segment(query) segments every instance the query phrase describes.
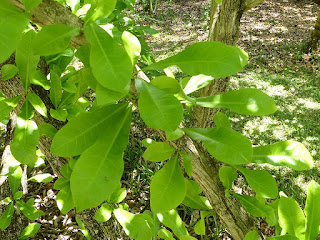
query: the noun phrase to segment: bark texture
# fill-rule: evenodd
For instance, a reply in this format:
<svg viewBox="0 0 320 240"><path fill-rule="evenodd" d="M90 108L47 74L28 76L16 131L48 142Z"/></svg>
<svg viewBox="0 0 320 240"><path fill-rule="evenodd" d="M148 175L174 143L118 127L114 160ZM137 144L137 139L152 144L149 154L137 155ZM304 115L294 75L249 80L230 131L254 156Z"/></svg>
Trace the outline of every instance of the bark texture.
<svg viewBox="0 0 320 240"><path fill-rule="evenodd" d="M313 50L317 50L319 41L320 39L320 1L316 1L316 2L318 6L318 12L317 19L315 23L314 29L311 34L311 36L307 44L306 48L306 52L311 52Z"/></svg>

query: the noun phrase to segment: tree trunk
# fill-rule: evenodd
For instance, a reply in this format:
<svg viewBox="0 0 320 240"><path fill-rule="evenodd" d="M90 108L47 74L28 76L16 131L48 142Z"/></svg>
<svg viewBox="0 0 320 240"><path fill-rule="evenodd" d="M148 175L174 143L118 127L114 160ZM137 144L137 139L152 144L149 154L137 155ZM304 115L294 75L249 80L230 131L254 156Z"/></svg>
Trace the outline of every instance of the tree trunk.
<svg viewBox="0 0 320 240"><path fill-rule="evenodd" d="M313 50L317 50L318 46L318 43L320 39L320 10L319 5L320 7L319 1L317 2L318 6L318 12L317 19L315 23L314 29L311 34L311 36L307 44L306 49L306 53L311 52Z"/></svg>

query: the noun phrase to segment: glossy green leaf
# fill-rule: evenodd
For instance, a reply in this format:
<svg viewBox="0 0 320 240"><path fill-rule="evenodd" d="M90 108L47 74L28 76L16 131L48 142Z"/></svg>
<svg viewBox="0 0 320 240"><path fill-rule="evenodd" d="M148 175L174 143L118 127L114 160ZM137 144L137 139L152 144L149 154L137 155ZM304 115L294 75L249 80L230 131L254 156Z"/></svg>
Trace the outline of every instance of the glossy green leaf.
<svg viewBox="0 0 320 240"><path fill-rule="evenodd" d="M14 194L14 198L12 199L16 200L19 200L23 195L23 191L18 191Z"/></svg>
<svg viewBox="0 0 320 240"><path fill-rule="evenodd" d="M146 138L141 141L141 143L146 147L148 147L157 141L153 141L155 140L148 138Z"/></svg>
<svg viewBox="0 0 320 240"><path fill-rule="evenodd" d="M172 131L166 131L166 136L167 140L171 141L176 140L180 138L184 135L184 131L182 129L178 128L176 130Z"/></svg>
<svg viewBox="0 0 320 240"><path fill-rule="evenodd" d="M306 222L303 211L301 209L298 204L294 199L281 196L279 203L278 209L279 217L279 223L282 228L282 236L286 233L293 235L300 239L305 239L305 224Z"/></svg>
<svg viewBox="0 0 320 240"><path fill-rule="evenodd" d="M29 22L28 17L23 13L18 13L14 14L16 10L20 12L17 8L10 3L8 3L8 0L2 0L0 4L0 33L0 63L1 63L8 59L17 47L21 38L23 30L24 30ZM1 15L6 13L10 14L6 16ZM15 9L14 11L11 6L11 4Z"/></svg>
<svg viewBox="0 0 320 240"><path fill-rule="evenodd" d="M18 69L15 65L11 64L7 64L2 66L1 71L2 76L1 80L6 81L4 80L8 80L14 77L18 71Z"/></svg>
<svg viewBox="0 0 320 240"><path fill-rule="evenodd" d="M212 213L205 211L201 211L200 213L201 219L195 224L194 229L195 233L198 235L206 235L205 222L205 217L206 217Z"/></svg>
<svg viewBox="0 0 320 240"><path fill-rule="evenodd" d="M48 25L42 28L40 32L36 36L33 42L33 50L34 54L44 56L51 55L59 53L63 51L68 47L70 42L73 37L78 35L80 30L77 28L62 24L51 24L53 25Z"/></svg>
<svg viewBox="0 0 320 240"><path fill-rule="evenodd" d="M0 20L4 17L8 16L9 15L14 15L18 13L21 13L21 10L20 10L8 0L2 0L0 3Z"/></svg>
<svg viewBox="0 0 320 240"><path fill-rule="evenodd" d="M157 234L160 239L169 240L175 240L175 239L172 234L171 232L164 228L163 228L159 230Z"/></svg>
<svg viewBox="0 0 320 240"><path fill-rule="evenodd" d="M45 90L49 90L50 88L50 83L47 79L46 76L39 71L38 70L33 72L32 71L30 78L30 83L36 85L43 87Z"/></svg>
<svg viewBox="0 0 320 240"><path fill-rule="evenodd" d="M136 89L140 92L139 101L139 108L140 114L145 123L151 128L160 129L167 131L173 131L177 129L183 117L183 109L182 105L177 98L170 94L140 79L136 79Z"/></svg>
<svg viewBox="0 0 320 240"><path fill-rule="evenodd" d="M114 208L110 205L108 203L104 203L98 210L95 215L94 219L98 221L99 222L105 222L109 220L111 218L112 214Z"/></svg>
<svg viewBox="0 0 320 240"><path fill-rule="evenodd" d="M83 233L87 240L91 240L91 237L89 231L86 229L84 224L81 220L81 219L76 216L76 221L82 233Z"/></svg>
<svg viewBox="0 0 320 240"><path fill-rule="evenodd" d="M119 186L119 188L115 190L112 194L108 200L107 198L108 203L112 203L114 204L119 203L124 200L127 194L126 189L124 188L120 188Z"/></svg>
<svg viewBox="0 0 320 240"><path fill-rule="evenodd" d="M53 70L51 70L50 75L50 83L51 87L50 92L50 98L54 106L57 108L57 107L61 100L62 95L62 91L61 80L58 74Z"/></svg>
<svg viewBox="0 0 320 240"><path fill-rule="evenodd" d="M214 122L217 128L218 127L224 127L230 129L231 129L231 123L228 117L228 116L221 112L219 112L215 114L214 118Z"/></svg>
<svg viewBox="0 0 320 240"><path fill-rule="evenodd" d="M38 6L42 1L43 0L22 0L22 1L24 5L26 10L28 11Z"/></svg>
<svg viewBox="0 0 320 240"><path fill-rule="evenodd" d="M126 51L131 61L132 66L136 66L135 65L140 56L141 50L141 46L139 40L136 36L131 33L127 31L124 31L122 35L122 41L124 45Z"/></svg>
<svg viewBox="0 0 320 240"><path fill-rule="evenodd" d="M119 121L125 114L127 110L127 104L119 104L117 105L111 105L98 108L92 111L82 113L78 116L68 122L63 128L58 131L53 140L51 147L51 152L56 155L66 157L79 155L80 154L89 147L101 136L108 134L113 131L119 127Z"/></svg>
<svg viewBox="0 0 320 240"><path fill-rule="evenodd" d="M188 232L184 224L176 210L173 209L167 212L157 213L157 216L160 222L164 225L170 228L177 237L179 238L183 235L188 235Z"/></svg>
<svg viewBox="0 0 320 240"><path fill-rule="evenodd" d="M21 211L28 219L33 220L37 220L40 216L44 215L44 212L33 207L34 201L34 199L31 199L26 203L20 200L17 200L16 203Z"/></svg>
<svg viewBox="0 0 320 240"><path fill-rule="evenodd" d="M189 154L182 152L180 152L181 155L183 159L183 163L184 169L188 176L189 176L191 179L193 170L192 163L192 158Z"/></svg>
<svg viewBox="0 0 320 240"><path fill-rule="evenodd" d="M215 0L216 3L219 4L223 1L221 0Z"/></svg>
<svg viewBox="0 0 320 240"><path fill-rule="evenodd" d="M41 137L43 135L50 138L54 138L55 134L57 133L57 129L52 125L48 123L44 123L38 126Z"/></svg>
<svg viewBox="0 0 320 240"><path fill-rule="evenodd" d="M119 209L114 210L114 214L119 223L121 224L124 229L124 230L129 237L138 240L148 240L152 239L152 220L150 216L146 214L138 214L136 215L119 208Z"/></svg>
<svg viewBox="0 0 320 240"><path fill-rule="evenodd" d="M11 167L10 169L8 177L8 180L11 191L13 195L17 192L20 186L21 182L22 174L22 170L20 166L18 166L11 174Z"/></svg>
<svg viewBox="0 0 320 240"><path fill-rule="evenodd" d="M30 92L27 96L27 100L29 101L36 111L40 113L43 116L47 117L47 109L45 105L41 99L37 94Z"/></svg>
<svg viewBox="0 0 320 240"><path fill-rule="evenodd" d="M164 76L160 76L155 78L150 82L150 83L155 86L162 90L163 90L168 93L172 94L176 94L180 92L181 88L179 82L175 79L171 77Z"/></svg>
<svg viewBox="0 0 320 240"><path fill-rule="evenodd" d="M19 70L19 76L25 90L27 90L31 83L31 75L32 75L34 71L36 71L38 63L40 59L40 55L35 55L33 51L33 43L36 36L36 35L35 31L31 30L30 30L23 35L21 40L16 50L16 53L15 58L17 66Z"/></svg>
<svg viewBox="0 0 320 240"><path fill-rule="evenodd" d="M266 94L260 90L256 89L242 89L238 90L231 91L218 95L210 96L208 97L196 98L196 104L203 107L214 108L227 108L239 114L251 115L256 116L261 116L268 115L274 113L277 109L274 100Z"/></svg>
<svg viewBox="0 0 320 240"><path fill-rule="evenodd" d="M92 4L90 9L87 14L85 19L84 19L86 23L89 23L94 22L99 19L108 17L111 14L115 7L117 2L117 0L94 0L89 2Z"/></svg>
<svg viewBox="0 0 320 240"><path fill-rule="evenodd" d="M320 185L314 181L312 180L309 184L308 188L307 199L305 209L305 213L307 220L306 231L305 240L309 240L316 239L319 233L320 221L320 210L319 206L320 198Z"/></svg>
<svg viewBox="0 0 320 240"><path fill-rule="evenodd" d="M14 204L12 201L7 207L3 214L1 215L0 220L0 229L3 231L10 225L12 216L13 216L14 210Z"/></svg>
<svg viewBox="0 0 320 240"><path fill-rule="evenodd" d="M26 239L33 236L37 233L41 226L41 224L39 223L32 223L27 226L27 227L23 229L20 235L19 239Z"/></svg>
<svg viewBox="0 0 320 240"><path fill-rule="evenodd" d="M9 118L10 116L11 111L16 107L20 100L21 96L16 96L11 98L0 100L0 121L2 121Z"/></svg>
<svg viewBox="0 0 320 240"><path fill-rule="evenodd" d="M67 214L69 211L75 207L75 202L74 204L72 193L70 188L70 184L65 184L64 186L59 192L56 197L56 199L57 205L59 209L63 214Z"/></svg>
<svg viewBox="0 0 320 240"><path fill-rule="evenodd" d="M83 45L79 48L77 50L75 54L76 57L80 59L79 60L83 63L86 68L84 69L89 69L90 65L90 44L87 44Z"/></svg>
<svg viewBox="0 0 320 240"><path fill-rule="evenodd" d="M57 179L54 185L54 189L58 190L62 190L65 186L70 184L70 179L65 177L60 177L62 178Z"/></svg>
<svg viewBox="0 0 320 240"><path fill-rule="evenodd" d="M202 74L211 76L215 78L227 77L243 70L243 66L247 64L248 58L246 53L240 49L236 47L227 45L220 42L209 41L207 42L202 42L196 43L187 48L183 51L173 56L159 62L153 64L145 68L145 70L161 70L170 66L175 65L179 67L184 73L191 75L197 75Z"/></svg>
<svg viewBox="0 0 320 240"><path fill-rule="evenodd" d="M267 163L276 166L286 166L291 168L295 170L305 170L313 168L313 159L311 155L304 145L298 142L292 141L284 141L282 142L278 142L274 144L263 146L253 148L253 158L254 162L259 163Z"/></svg>
<svg viewBox="0 0 320 240"><path fill-rule="evenodd" d="M43 174L39 174L32 177L28 179L29 181L36 182L41 183L39 182L46 183L51 182L53 180L53 176L51 174L45 173Z"/></svg>
<svg viewBox="0 0 320 240"><path fill-rule="evenodd" d="M198 90L206 86L211 83L214 79L212 76L208 76L200 74L200 75L195 76L191 77L189 81L187 83L183 90L185 94L189 94Z"/></svg>
<svg viewBox="0 0 320 240"><path fill-rule="evenodd" d="M266 239L269 240L302 240L297 237L293 235L283 235L281 236L276 236L268 238Z"/></svg>
<svg viewBox="0 0 320 240"><path fill-rule="evenodd" d="M194 181L185 179L186 187L186 195L182 203L187 206L188 206L194 209L210 210L212 208L208 202L208 199L204 197L198 195L200 194L191 182L193 182Z"/></svg>
<svg viewBox="0 0 320 240"><path fill-rule="evenodd" d="M180 237L180 240L195 240L197 239L193 237L188 235L184 235Z"/></svg>
<svg viewBox="0 0 320 240"><path fill-rule="evenodd" d="M173 159L169 160L165 166L152 177L150 188L150 202L151 208L153 212L165 212L175 208L182 202L185 197L186 193L186 188L182 170L181 170L178 159L178 154Z"/></svg>
<svg viewBox="0 0 320 240"><path fill-rule="evenodd" d="M97 25L93 24L85 27L85 34L87 38L91 44L90 57L90 65L92 69L93 74L98 82L104 87L111 90L118 92L124 93L128 93L129 89L132 72L132 65L129 57L125 50L103 29Z"/></svg>
<svg viewBox="0 0 320 240"><path fill-rule="evenodd" d="M208 151L212 156L225 163L233 165L238 164L246 164L251 162L252 154L252 149L251 142L246 137L239 133L226 128L218 128L202 129L198 128L196 129L184 129L185 133L190 137L195 140L201 140Z"/></svg>
<svg viewBox="0 0 320 240"><path fill-rule="evenodd" d="M96 94L96 102L98 106L106 105L110 104L114 104L119 100L127 95L127 92L119 92L108 89L103 87L101 84L97 83L95 92Z"/></svg>
<svg viewBox="0 0 320 240"><path fill-rule="evenodd" d="M58 120L63 122L66 121L67 117L68 117L68 113L66 109L63 109L59 108L55 110L56 109L51 108L50 111L50 115L54 118Z"/></svg>
<svg viewBox="0 0 320 240"><path fill-rule="evenodd" d="M168 144L164 142L154 142L156 143L152 143L146 150L143 155L143 159L144 158L149 161L158 162L164 161L169 159L175 152L175 149Z"/></svg>
<svg viewBox="0 0 320 240"><path fill-rule="evenodd" d="M123 152L127 146L130 128L131 109L124 109L123 114L117 117L109 126L102 130L99 131L105 134L95 142L92 146L85 150L75 164L70 180L72 193L75 204L78 211L98 206L100 204L110 196L118 186L124 169L123 156ZM108 128L109 131L103 132Z"/></svg>
<svg viewBox="0 0 320 240"><path fill-rule="evenodd" d="M238 168L238 169L245 177L250 187L258 194L264 198L268 198L275 199L278 195L278 189L276 181L270 173L264 170L250 170L245 168L239 167Z"/></svg>
<svg viewBox="0 0 320 240"><path fill-rule="evenodd" d="M258 240L258 233L255 231L251 231L247 233L244 239L245 240Z"/></svg>
<svg viewBox="0 0 320 240"><path fill-rule="evenodd" d="M230 189L232 187L233 183L233 182L238 176L237 171L233 168L228 166L224 166L219 169L219 177L223 185L226 189Z"/></svg>

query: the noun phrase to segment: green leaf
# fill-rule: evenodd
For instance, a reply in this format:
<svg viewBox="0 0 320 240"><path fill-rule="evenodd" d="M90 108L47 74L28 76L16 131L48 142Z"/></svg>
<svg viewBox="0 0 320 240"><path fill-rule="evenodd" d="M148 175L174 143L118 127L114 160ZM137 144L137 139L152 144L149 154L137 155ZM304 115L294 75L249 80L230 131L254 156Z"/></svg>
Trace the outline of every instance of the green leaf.
<svg viewBox="0 0 320 240"><path fill-rule="evenodd" d="M130 83L132 72L132 65L127 53L107 32L97 25L93 24L86 27L84 31L87 38L91 44L90 57L90 65L92 69L93 74L98 82L104 87L111 90L118 92L124 93L128 93L130 87Z"/></svg>
<svg viewBox="0 0 320 240"><path fill-rule="evenodd" d="M175 238L173 237L171 232L166 229L163 228L159 230L157 234L160 239L169 240L175 240Z"/></svg>
<svg viewBox="0 0 320 240"><path fill-rule="evenodd" d="M212 76L209 76L200 74L200 75L195 76L191 77L189 81L187 83L183 90L185 94L189 94L198 90L206 86L211 83L214 79Z"/></svg>
<svg viewBox="0 0 320 240"><path fill-rule="evenodd" d="M148 240L152 239L152 228L153 222L150 216L146 214L139 214L135 215L119 208L119 209L114 210L114 214L116 218L122 226L127 235L131 238L138 240Z"/></svg>
<svg viewBox="0 0 320 240"><path fill-rule="evenodd" d="M48 123L44 123L38 126L41 137L43 135L53 139L55 135L57 132L56 128L52 125Z"/></svg>
<svg viewBox="0 0 320 240"><path fill-rule="evenodd" d="M27 90L31 83L31 79L32 73L36 71L38 63L40 59L40 55L35 55L33 51L33 43L36 36L36 35L35 31L31 30L30 30L23 35L21 40L17 48L15 58L17 66L19 70L19 76L25 90Z"/></svg>
<svg viewBox="0 0 320 240"><path fill-rule="evenodd" d="M47 109L45 105L41 99L37 94L30 92L27 96L27 101L29 101L36 111L40 113L42 116L47 117Z"/></svg>
<svg viewBox="0 0 320 240"><path fill-rule="evenodd" d="M140 92L139 101L139 108L140 114L145 123L151 128L160 129L167 131L173 131L177 129L183 117L183 109L182 105L177 98L170 94L140 79L136 79L136 89Z"/></svg>
<svg viewBox="0 0 320 240"><path fill-rule="evenodd" d="M237 172L233 167L225 166L224 166L219 169L219 177L224 186L227 190L231 188L233 184L233 182L238 176Z"/></svg>
<svg viewBox="0 0 320 240"><path fill-rule="evenodd" d="M183 164L185 171L190 178L192 177L193 168L192 165L192 158L189 154L182 152L180 152L181 155L183 159Z"/></svg>
<svg viewBox="0 0 320 240"><path fill-rule="evenodd" d="M295 170L305 170L313 168L313 159L311 155L304 145L298 142L292 141L284 141L282 142L277 142L277 143L265 146L261 146L253 148L253 158L254 162L259 163L267 163L276 166L286 166L291 168Z"/></svg>
<svg viewBox="0 0 320 240"><path fill-rule="evenodd" d="M36 147L38 144L40 138L40 134L37 126L35 122L31 120L25 120L18 116L17 122L14 133L14 138L10 146L12 154L20 163L25 164L32 167L36 162L38 158L36 151Z"/></svg>
<svg viewBox="0 0 320 240"><path fill-rule="evenodd" d="M294 199L281 196L279 203L278 209L279 217L279 223L282 228L282 236L286 233L293 235L300 239L305 239L305 225L306 221L303 212L296 201Z"/></svg>
<svg viewBox="0 0 320 240"><path fill-rule="evenodd" d="M245 240L258 240L258 233L255 231L251 231L247 233L244 239Z"/></svg>
<svg viewBox="0 0 320 240"><path fill-rule="evenodd" d="M293 235L281 235L283 236L278 236L267 238L267 240L302 240Z"/></svg>
<svg viewBox="0 0 320 240"><path fill-rule="evenodd" d="M252 154L252 149L251 142L246 137L239 133L226 128L216 128L204 129L197 128L193 129L184 129L185 133L190 137L195 140L201 140L208 151L212 156L225 163L233 165L246 164L251 162Z"/></svg>
<svg viewBox="0 0 320 240"><path fill-rule="evenodd" d="M43 174L39 174L32 177L28 179L29 181L36 182L41 183L39 182L46 183L51 182L53 180L53 176L51 174L45 173Z"/></svg>
<svg viewBox="0 0 320 240"><path fill-rule="evenodd" d="M21 211L28 219L33 220L37 220L40 216L44 215L44 212L33 207L34 199L31 199L26 203L20 200L17 200L16 202L18 206Z"/></svg>
<svg viewBox="0 0 320 240"><path fill-rule="evenodd" d="M42 28L40 32L36 36L33 42L33 50L34 54L44 56L51 55L59 53L63 51L68 47L72 37L79 35L79 28L72 27L68 25L60 24L51 24L53 25L48 25Z"/></svg>
<svg viewBox="0 0 320 240"><path fill-rule="evenodd" d="M88 230L86 229L84 224L76 215L76 221L82 233L83 233L87 240L91 240L91 237Z"/></svg>
<svg viewBox="0 0 320 240"><path fill-rule="evenodd" d="M161 76L154 78L150 83L155 86L162 90L163 90L168 93L172 94L176 94L180 92L181 90L181 88L179 82L175 79L171 77L164 76Z"/></svg>
<svg viewBox="0 0 320 240"><path fill-rule="evenodd" d="M191 236L187 235L184 235L180 237L180 240L197 240L197 239Z"/></svg>
<svg viewBox="0 0 320 240"><path fill-rule="evenodd" d="M57 108L57 107L61 100L62 95L62 91L61 80L58 74L53 70L51 70L50 75L50 81L51 85L50 94L50 98L54 106Z"/></svg>
<svg viewBox="0 0 320 240"><path fill-rule="evenodd" d="M98 221L99 222L105 222L109 220L111 218L112 214L114 208L110 205L108 203L104 203L98 210L95 215L94 219Z"/></svg>
<svg viewBox="0 0 320 240"><path fill-rule="evenodd" d="M31 76L30 77L30 83L36 85L43 87L45 90L49 90L50 88L50 84L45 75L41 73L41 72L37 70L37 71L32 72Z"/></svg>
<svg viewBox="0 0 320 240"><path fill-rule="evenodd" d="M172 131L166 131L166 134L167 140L171 141L176 140L180 138L184 135L184 131L182 129L178 128L176 130Z"/></svg>
<svg viewBox="0 0 320 240"><path fill-rule="evenodd" d="M76 57L80 59L79 60L83 63L86 68L84 68L82 69L91 70L89 69L90 65L90 45L88 44L84 44L86 45L83 45L79 48L77 50L75 54Z"/></svg>
<svg viewBox="0 0 320 240"><path fill-rule="evenodd" d="M98 106L113 104L114 104L119 100L127 95L127 92L119 92L108 89L103 87L101 84L97 83L96 86L96 92L95 90L96 96L96 102Z"/></svg>
<svg viewBox="0 0 320 240"><path fill-rule="evenodd" d="M222 0L216 0L214 1L218 4L221 4Z"/></svg>
<svg viewBox="0 0 320 240"><path fill-rule="evenodd" d="M214 118L214 122L217 128L218 127L224 127L230 129L231 129L231 123L228 117L228 116L221 112L219 112L215 114Z"/></svg>
<svg viewBox="0 0 320 240"><path fill-rule="evenodd" d="M56 155L66 157L75 156L80 154L93 144L99 137L105 135L109 135L109 132L113 132L115 128L118 128L121 121L119 121L125 114L127 110L127 104L119 104L115 105L110 105L98 108L92 111L86 112L80 114L76 117L70 120L63 128L58 131L53 140L51 147L51 152Z"/></svg>
<svg viewBox="0 0 320 240"><path fill-rule="evenodd" d="M37 233L41 226L41 224L39 223L32 223L27 226L27 227L23 229L20 235L19 239L26 239L33 236Z"/></svg>
<svg viewBox="0 0 320 240"><path fill-rule="evenodd" d="M182 203L185 205L190 207L194 209L198 209L209 210L212 208L208 202L208 199L204 197L197 195L199 194L197 190L194 186L195 181L194 183L192 180L189 180L185 179L186 187L186 195Z"/></svg>
<svg viewBox="0 0 320 240"><path fill-rule="evenodd" d="M141 142L145 147L149 147L150 146L157 141L153 141L155 140L148 138L146 138L141 141Z"/></svg>
<svg viewBox="0 0 320 240"><path fill-rule="evenodd" d="M206 235L205 222L205 217L211 214L209 213L211 212L201 211L200 214L201 215L201 219L195 224L194 229L195 233L198 235Z"/></svg>
<svg viewBox="0 0 320 240"><path fill-rule="evenodd" d="M209 41L207 42L202 42L196 43L187 48L183 51L174 56L168 58L159 62L153 64L145 68L145 70L161 70L170 66L175 65L179 67L184 73L191 75L197 75L202 74L211 76L215 78L220 78L229 76L234 74L243 70L243 66L246 65L248 58L247 54L242 50L236 47L227 45L220 42Z"/></svg>
<svg viewBox="0 0 320 240"><path fill-rule="evenodd" d="M238 168L238 169L245 177L250 187L258 194L264 198L269 198L273 199L277 198L278 194L278 189L276 181L270 173L264 170L250 170L245 168L239 167Z"/></svg>
<svg viewBox="0 0 320 240"><path fill-rule="evenodd" d="M188 232L184 224L176 210L173 209L167 212L157 213L157 216L160 222L164 225L170 228L177 237L179 238L183 235L188 235Z"/></svg>
<svg viewBox="0 0 320 240"><path fill-rule="evenodd" d="M57 205L59 209L63 214L67 214L69 211L75 207L75 202L74 204L72 193L70 188L70 184L65 184L64 186L59 192L56 197L56 199Z"/></svg>
<svg viewBox="0 0 320 240"><path fill-rule="evenodd" d="M62 190L66 185L69 185L70 179L65 177L60 177L62 178L57 179L54 185L54 189L58 190Z"/></svg>
<svg viewBox="0 0 320 240"><path fill-rule="evenodd" d="M9 64L5 64L7 65L3 65L1 69L2 77L3 78L0 80L6 81L4 80L8 80L14 77L18 71L18 69L15 65Z"/></svg>
<svg viewBox="0 0 320 240"><path fill-rule="evenodd" d="M87 14L85 20L86 23L89 23L94 22L99 19L108 17L111 14L115 7L117 2L117 0L94 0L90 2L92 4L90 9Z"/></svg>
<svg viewBox="0 0 320 240"><path fill-rule="evenodd" d="M258 116L262 116L267 115L274 113L277 109L274 100L266 94L260 90L256 89L241 89L239 90L230 91L219 95L216 95L207 97L197 98L195 103L199 106L211 108L226 108L231 110L239 114Z"/></svg>
<svg viewBox="0 0 320 240"><path fill-rule="evenodd" d="M100 204L110 196L118 186L124 169L123 156L123 152L128 144L129 130L130 132L131 108L125 109L121 106L120 109L123 109L122 114L115 119L115 122L110 122L108 127L99 131L104 134L92 146L85 150L75 164L70 180L72 193L75 204L78 211L98 206ZM108 129L109 131L103 132ZM60 133L58 132L56 136Z"/></svg>
<svg viewBox="0 0 320 240"><path fill-rule="evenodd" d="M4 17L8 16L9 15L14 15L18 13L21 13L21 11L14 5L8 0L2 0L0 3L0 20Z"/></svg>
<svg viewBox="0 0 320 240"><path fill-rule="evenodd" d="M14 211L14 204L12 201L8 206L5 211L1 216L0 219L0 229L3 231L10 225L11 219L13 215Z"/></svg>
<svg viewBox="0 0 320 240"><path fill-rule="evenodd" d="M14 195L14 200L19 200L23 195L23 191L17 191Z"/></svg>
<svg viewBox="0 0 320 240"><path fill-rule="evenodd" d="M11 98L0 100L0 122L4 120L9 118L10 116L11 111L16 107L20 100L21 96L16 96Z"/></svg>
<svg viewBox="0 0 320 240"><path fill-rule="evenodd" d="M23 13L10 14L11 12L15 13L16 10L19 12L21 12L10 3L8 3L8 0L2 0L0 4L0 11L6 11L0 14L0 63L1 63L8 59L17 47L22 36L22 32L28 24L29 20L27 16ZM1 14L5 14L8 13L11 15L4 16ZM14 10L12 10L11 5L16 9Z"/></svg>
<svg viewBox="0 0 320 240"><path fill-rule="evenodd" d="M112 203L114 204L119 203L124 200L127 194L126 189L124 188L120 188L119 186L119 188L115 190L112 194L108 200L107 198L108 203Z"/></svg>
<svg viewBox="0 0 320 240"><path fill-rule="evenodd" d="M311 240L316 239L319 233L320 219L320 210L319 206L320 198L320 185L314 181L312 180L309 184L308 188L307 199L305 209L305 213L307 220L306 233L305 240Z"/></svg>
<svg viewBox="0 0 320 240"><path fill-rule="evenodd" d="M127 31L124 31L122 35L122 40L126 51L131 61L132 66L136 66L135 65L140 56L141 50L141 46L139 40L136 36L131 33Z"/></svg>
<svg viewBox="0 0 320 240"><path fill-rule="evenodd" d="M13 196L16 192L17 192L20 186L21 182L22 174L22 170L20 166L18 166L13 172L8 175L8 179L9 185ZM11 167L10 170L12 169Z"/></svg>
<svg viewBox="0 0 320 240"><path fill-rule="evenodd" d="M63 122L66 121L67 117L68 117L68 113L66 109L63 109L59 108L55 110L56 109L51 108L50 111L50 115L54 118L58 120Z"/></svg>
<svg viewBox="0 0 320 240"><path fill-rule="evenodd" d="M158 162L164 161L168 159L175 153L175 149L168 144L164 142L154 142L156 143L152 143L146 150L143 155L143 159L144 158L149 161Z"/></svg>
<svg viewBox="0 0 320 240"><path fill-rule="evenodd" d="M23 3L25 7L26 11L29 11L38 6L42 1L43 0L22 0Z"/></svg>
<svg viewBox="0 0 320 240"><path fill-rule="evenodd" d="M173 159L169 160L165 166L152 177L150 188L150 202L151 208L153 212L165 212L175 208L182 202L185 197L186 193L186 188L182 170L181 170L178 159L178 154Z"/></svg>

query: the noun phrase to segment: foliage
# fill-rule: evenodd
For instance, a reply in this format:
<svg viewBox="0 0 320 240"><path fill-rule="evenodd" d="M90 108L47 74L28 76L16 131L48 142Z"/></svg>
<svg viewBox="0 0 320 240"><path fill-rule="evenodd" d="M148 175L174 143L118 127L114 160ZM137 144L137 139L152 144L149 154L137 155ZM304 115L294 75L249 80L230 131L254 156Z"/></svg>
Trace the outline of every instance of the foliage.
<svg viewBox="0 0 320 240"><path fill-rule="evenodd" d="M57 204L63 214L75 207L78 212L101 205L95 216L97 221L107 221L113 214L130 238L146 240L158 238L173 239L172 233L180 239L192 239L175 209L181 204L201 210L201 219L193 228L198 235L205 235L205 218L212 214L210 205L196 182L192 181L192 157L180 149L174 149L172 142L152 142L143 155L146 160L167 163L153 176L150 187L150 199L151 211L135 214L129 212L121 202L126 194L120 182L124 169L123 153L128 143L132 111L138 111L146 125L158 131L165 131L170 140L182 139L187 136L195 141L200 140L212 156L226 165L219 172L228 197L232 195L239 200L247 211L254 216L265 218L270 225L276 227L281 236L293 236L299 239L316 239L320 224L317 203L320 197L319 186L316 182L311 182L308 189L308 197L304 213L294 200L282 195L278 201L278 189L276 181L268 171L250 169L247 165L265 163L290 167L299 171L314 167L312 157L302 144L290 141L282 142L266 146L253 147L249 139L232 129L228 117L222 114L216 115L214 128L188 128L184 126L184 108L192 106L215 108L225 108L241 114L257 116L272 114L277 110L274 101L259 89L242 89L212 96L194 97L189 94L201 89L217 78L230 76L242 70L248 60L247 54L241 49L218 42L203 42L194 44L174 56L153 64L142 41L134 35L142 32L132 24L122 24L123 17L121 10L132 5L132 1L84 1L92 5L83 19L85 24L83 29L61 24L48 25L37 31L29 25L30 14L22 12L7 0L0 2L0 40L4 44L0 46L0 62L5 61L16 49L16 67L7 65L2 68L4 81L18 73L25 91L23 95L8 99L2 97L0 101L1 121L7 120L21 97L24 102L19 114L11 147L12 156L19 162L9 170L8 178L13 197L7 198L8 206L0 218L0 228L4 231L9 225L16 205L29 220L35 220L45 213L34 208L34 198L25 202L21 200L22 194L19 190L22 174L21 163L31 168L38 165L37 147L41 133L53 138L50 153L62 157L69 157L69 162L61 168L62 177L55 182L55 189L60 190L57 196ZM232 183L238 174L242 174L256 196L241 195L232 191ZM35 110L46 119L49 113L51 117L67 123L57 133L55 128L47 123L38 127L34 119ZM174 64L190 77L176 80L174 75L165 76L162 70ZM78 35L82 30L89 44L76 51L70 44L71 39ZM51 106L45 105L41 95L32 92L31 83L50 91ZM41 56L50 67L50 75L47 80L36 68ZM41 226L33 222L21 234L21 240L34 235ZM141 78L137 71L135 65L147 66L142 69L152 75L161 75L153 79ZM68 67L75 54L83 62L84 68L77 70ZM89 89L96 91L96 100L92 103L82 96ZM39 175L28 180L39 182L51 181L53 176ZM22 1L28 11L41 2ZM70 6L75 14L84 6L80 1ZM81 220L76 219L86 238L91 239ZM250 232L245 239L257 239L257 234ZM182 157L187 177L179 163Z"/></svg>

